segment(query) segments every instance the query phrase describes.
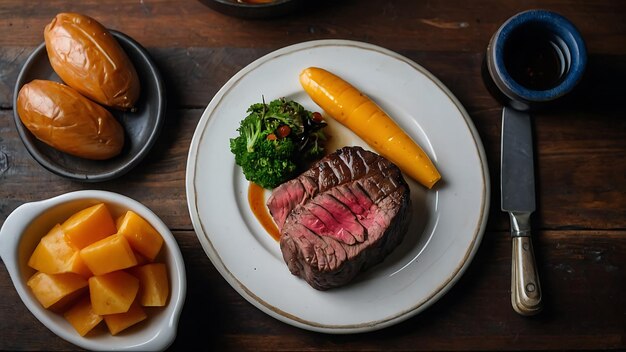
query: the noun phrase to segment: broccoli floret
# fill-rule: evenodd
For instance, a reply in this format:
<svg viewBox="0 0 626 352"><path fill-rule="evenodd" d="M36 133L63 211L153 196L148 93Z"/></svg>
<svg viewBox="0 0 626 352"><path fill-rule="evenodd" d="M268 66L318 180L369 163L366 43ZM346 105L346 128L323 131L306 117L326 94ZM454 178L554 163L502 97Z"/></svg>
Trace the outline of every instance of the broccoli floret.
<svg viewBox="0 0 626 352"><path fill-rule="evenodd" d="M248 152L245 137L240 136L230 140L230 147L231 151L235 156L236 163L241 166L246 179L266 188L270 189L275 187L295 176L298 166L292 159L292 155L294 150L294 143L289 139L285 139L273 141L265 139L259 139L255 147L253 152Z"/></svg>
<svg viewBox="0 0 626 352"><path fill-rule="evenodd" d="M253 115L249 115L247 118L242 121L239 131L242 133L245 138L246 142L246 150L249 152L253 152L256 143L261 134L262 130L262 124L260 119Z"/></svg>
<svg viewBox="0 0 626 352"><path fill-rule="evenodd" d="M299 103L282 98L274 100L269 104L261 103L252 104L247 111L248 116L242 120L238 129L239 135L235 138L230 139L230 150L235 156L236 165L240 165L247 180L254 182L265 188L273 188L294 177L304 167L305 162L320 158L323 154L324 150L322 145L326 138L322 130L327 124L322 121L315 121L312 117L312 113L306 110Z"/></svg>

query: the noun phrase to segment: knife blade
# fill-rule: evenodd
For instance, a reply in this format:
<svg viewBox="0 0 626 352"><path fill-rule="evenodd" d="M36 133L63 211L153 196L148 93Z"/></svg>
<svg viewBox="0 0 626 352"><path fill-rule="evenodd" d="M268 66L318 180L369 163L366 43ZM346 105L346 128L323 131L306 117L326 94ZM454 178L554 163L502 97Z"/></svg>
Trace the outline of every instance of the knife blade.
<svg viewBox="0 0 626 352"><path fill-rule="evenodd" d="M523 315L532 315L538 313L542 308L542 297L539 279L534 257L531 235L530 217L535 210L535 196L533 140L530 115L504 106L502 117L501 150L501 210L509 213L511 225L512 252L511 289L511 299L512 305L516 312Z"/></svg>

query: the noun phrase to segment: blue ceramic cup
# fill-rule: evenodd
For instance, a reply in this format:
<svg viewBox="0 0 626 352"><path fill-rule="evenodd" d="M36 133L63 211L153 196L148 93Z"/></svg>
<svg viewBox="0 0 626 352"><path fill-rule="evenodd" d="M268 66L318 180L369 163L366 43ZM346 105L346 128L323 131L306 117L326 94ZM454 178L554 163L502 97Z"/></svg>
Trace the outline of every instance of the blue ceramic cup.
<svg viewBox="0 0 626 352"><path fill-rule="evenodd" d="M490 40L485 60L490 88L495 88L498 97L507 105L518 110L525 111L544 106L562 97L573 90L583 76L587 62L586 48L580 32L570 21L557 13L545 10L529 10L515 15L504 22Z"/></svg>

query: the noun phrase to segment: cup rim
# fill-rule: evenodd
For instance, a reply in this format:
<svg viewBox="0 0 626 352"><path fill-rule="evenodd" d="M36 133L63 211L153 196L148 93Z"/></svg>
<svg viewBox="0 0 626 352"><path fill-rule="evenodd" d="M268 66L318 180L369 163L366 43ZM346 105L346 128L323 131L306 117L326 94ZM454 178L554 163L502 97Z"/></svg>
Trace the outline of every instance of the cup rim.
<svg viewBox="0 0 626 352"><path fill-rule="evenodd" d="M581 34L572 22L556 12L546 10L536 9L521 12L513 16L503 23L494 35L489 46L488 58L491 63L490 72L499 89L514 101L535 102L546 102L554 100L570 92L581 80L587 64L587 50ZM571 61L569 71L565 79L554 87L546 90L536 90L527 88L516 82L506 68L504 60L504 50L505 44L512 34L519 28L529 24L536 24L544 26L558 34L568 47L571 53Z"/></svg>

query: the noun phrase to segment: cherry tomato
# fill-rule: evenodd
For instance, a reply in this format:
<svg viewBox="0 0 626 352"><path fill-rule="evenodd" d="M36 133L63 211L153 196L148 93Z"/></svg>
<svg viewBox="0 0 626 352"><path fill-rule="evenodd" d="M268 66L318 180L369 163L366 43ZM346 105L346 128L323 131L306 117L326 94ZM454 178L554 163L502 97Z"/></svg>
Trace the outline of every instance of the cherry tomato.
<svg viewBox="0 0 626 352"><path fill-rule="evenodd" d="M272 141L276 140L277 138L275 134L271 133L272 134L267 135L266 139Z"/></svg>
<svg viewBox="0 0 626 352"><path fill-rule="evenodd" d="M286 125L281 125L277 130L278 135L282 138L283 138L289 135L291 131L291 129L290 127Z"/></svg>
<svg viewBox="0 0 626 352"><path fill-rule="evenodd" d="M322 122L323 118L320 112L314 112L313 111L312 116L313 121L318 122Z"/></svg>

